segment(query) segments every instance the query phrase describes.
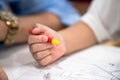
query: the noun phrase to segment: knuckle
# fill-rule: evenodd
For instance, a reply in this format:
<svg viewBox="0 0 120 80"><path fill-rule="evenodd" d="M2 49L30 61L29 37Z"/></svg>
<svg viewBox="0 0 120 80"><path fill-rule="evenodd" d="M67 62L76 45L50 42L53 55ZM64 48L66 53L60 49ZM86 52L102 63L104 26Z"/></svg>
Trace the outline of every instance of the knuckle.
<svg viewBox="0 0 120 80"><path fill-rule="evenodd" d="M30 47L31 52L35 53L34 52L34 48L32 44Z"/></svg>
<svg viewBox="0 0 120 80"><path fill-rule="evenodd" d="M31 45L31 50L34 51L35 47L34 48L34 44Z"/></svg>
<svg viewBox="0 0 120 80"><path fill-rule="evenodd" d="M31 52L33 52L33 54L36 50L35 44L32 44L30 47Z"/></svg>
<svg viewBox="0 0 120 80"><path fill-rule="evenodd" d="M28 44L31 44L31 37L29 35L28 40Z"/></svg>
<svg viewBox="0 0 120 80"><path fill-rule="evenodd" d="M36 60L42 59L41 58L40 54L36 53L33 55Z"/></svg>
<svg viewBox="0 0 120 80"><path fill-rule="evenodd" d="M42 62L44 62L43 58L42 60L37 60L37 62L39 65L45 67L43 66L47 66L47 64Z"/></svg>
<svg viewBox="0 0 120 80"><path fill-rule="evenodd" d="M46 62L44 60L40 60L39 63L41 66L46 66L48 64L42 62Z"/></svg>

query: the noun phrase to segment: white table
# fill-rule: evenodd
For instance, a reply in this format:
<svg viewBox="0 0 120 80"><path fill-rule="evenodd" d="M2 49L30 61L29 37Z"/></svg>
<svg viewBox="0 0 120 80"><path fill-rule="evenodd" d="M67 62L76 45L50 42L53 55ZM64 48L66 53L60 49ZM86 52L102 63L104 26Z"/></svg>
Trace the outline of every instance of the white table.
<svg viewBox="0 0 120 80"><path fill-rule="evenodd" d="M30 53L27 45L23 45L19 46L16 46L5 50L0 52L0 64L4 69L8 76L10 80L44 80L44 78L43 78L45 74L50 73L51 77L51 79L49 80L120 80L120 48L107 46L98 45L90 48L62 58L54 63L44 68L40 67L33 58Z"/></svg>

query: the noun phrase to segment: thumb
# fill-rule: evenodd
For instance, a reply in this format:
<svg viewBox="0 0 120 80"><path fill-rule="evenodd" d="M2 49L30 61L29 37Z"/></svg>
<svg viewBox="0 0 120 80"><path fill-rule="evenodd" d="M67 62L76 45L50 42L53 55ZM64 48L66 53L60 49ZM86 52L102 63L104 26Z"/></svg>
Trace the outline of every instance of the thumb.
<svg viewBox="0 0 120 80"><path fill-rule="evenodd" d="M44 33L45 33L46 29L45 27L47 26L45 26L40 24L36 24L33 29L29 29L29 33L31 34L38 35Z"/></svg>

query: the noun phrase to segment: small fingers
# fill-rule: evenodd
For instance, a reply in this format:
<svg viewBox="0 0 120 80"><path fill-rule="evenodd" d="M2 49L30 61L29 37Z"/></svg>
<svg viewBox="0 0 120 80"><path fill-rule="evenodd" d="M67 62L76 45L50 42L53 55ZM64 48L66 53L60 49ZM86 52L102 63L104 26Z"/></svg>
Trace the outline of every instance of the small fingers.
<svg viewBox="0 0 120 80"><path fill-rule="evenodd" d="M37 24L39 23L35 24L35 28L32 30L32 34L37 34L42 33L46 31L46 26L41 24Z"/></svg>
<svg viewBox="0 0 120 80"><path fill-rule="evenodd" d="M51 49L47 49L47 50L39 52L33 54L33 56L36 60L40 60L51 54Z"/></svg>
<svg viewBox="0 0 120 80"><path fill-rule="evenodd" d="M45 30L47 29L43 28L47 26L40 24L37 23L36 25L28 30L29 34L37 35L45 32Z"/></svg>
<svg viewBox="0 0 120 80"><path fill-rule="evenodd" d="M28 43L31 45L31 44L38 43L47 42L48 41L48 37L44 35L30 35L28 39Z"/></svg>
<svg viewBox="0 0 120 80"><path fill-rule="evenodd" d="M53 56L49 55L47 56L41 60L38 61L38 62L41 66L45 66L48 65L52 58L52 57Z"/></svg>
<svg viewBox="0 0 120 80"><path fill-rule="evenodd" d="M30 47L31 52L34 53L46 50L52 48L52 45L48 43L39 43L37 44L32 44Z"/></svg>
<svg viewBox="0 0 120 80"><path fill-rule="evenodd" d="M55 54L51 52L52 53L49 53L44 57L39 60L37 60L39 64L43 66L47 66L47 65L52 63L58 59L62 56L61 54L59 55L60 54L56 55Z"/></svg>

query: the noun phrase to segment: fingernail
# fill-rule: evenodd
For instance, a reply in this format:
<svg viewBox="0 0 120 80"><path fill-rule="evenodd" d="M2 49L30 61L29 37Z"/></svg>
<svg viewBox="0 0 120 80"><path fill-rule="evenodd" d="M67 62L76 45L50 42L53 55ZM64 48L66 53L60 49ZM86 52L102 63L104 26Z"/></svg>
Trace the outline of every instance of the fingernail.
<svg viewBox="0 0 120 80"><path fill-rule="evenodd" d="M42 40L43 42L47 42L48 41L48 37L47 36L43 36Z"/></svg>

